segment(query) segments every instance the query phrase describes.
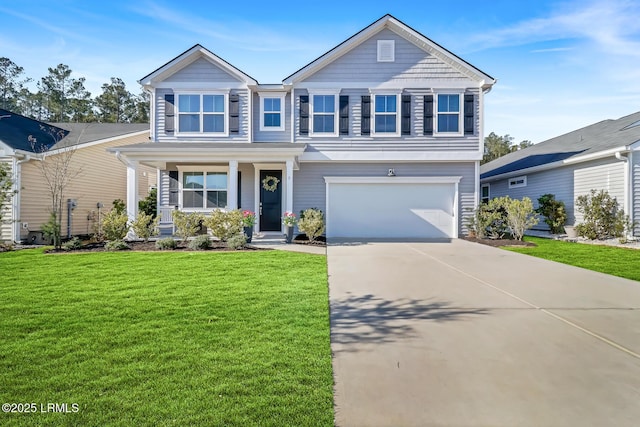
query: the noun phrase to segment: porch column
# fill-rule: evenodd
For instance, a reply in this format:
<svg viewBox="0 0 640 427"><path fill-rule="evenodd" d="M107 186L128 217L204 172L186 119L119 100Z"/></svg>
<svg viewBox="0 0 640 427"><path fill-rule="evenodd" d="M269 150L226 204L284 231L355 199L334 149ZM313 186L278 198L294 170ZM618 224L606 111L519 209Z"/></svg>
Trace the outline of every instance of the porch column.
<svg viewBox="0 0 640 427"><path fill-rule="evenodd" d="M138 212L138 202L139 198L138 191L138 162L130 160L126 162L127 168L127 191L126 208L129 221L133 221L136 219Z"/></svg>
<svg viewBox="0 0 640 427"><path fill-rule="evenodd" d="M238 208L237 199L238 201L238 161L234 160L229 160L229 174L228 187L227 206L229 210L234 210Z"/></svg>
<svg viewBox="0 0 640 427"><path fill-rule="evenodd" d="M286 188L285 209L288 212L293 212L293 160L286 160Z"/></svg>

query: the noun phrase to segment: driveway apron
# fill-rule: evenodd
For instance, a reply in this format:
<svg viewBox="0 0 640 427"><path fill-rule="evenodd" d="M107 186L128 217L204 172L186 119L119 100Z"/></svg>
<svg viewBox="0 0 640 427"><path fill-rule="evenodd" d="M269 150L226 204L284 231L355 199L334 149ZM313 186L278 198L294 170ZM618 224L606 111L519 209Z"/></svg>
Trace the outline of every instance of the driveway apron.
<svg viewBox="0 0 640 427"><path fill-rule="evenodd" d="M327 247L331 316L331 330L335 387L336 426L638 426L640 421L640 283L460 240L425 242L384 242L332 243Z"/></svg>

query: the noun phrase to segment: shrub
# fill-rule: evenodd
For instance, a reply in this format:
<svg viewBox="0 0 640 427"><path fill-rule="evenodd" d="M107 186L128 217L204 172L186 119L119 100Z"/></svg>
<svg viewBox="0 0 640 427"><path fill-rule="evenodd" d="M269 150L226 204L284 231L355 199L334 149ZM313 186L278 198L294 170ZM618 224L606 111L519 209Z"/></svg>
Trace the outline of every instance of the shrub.
<svg viewBox="0 0 640 427"><path fill-rule="evenodd" d="M143 199L138 202L138 207L139 211L151 216L154 218L157 217L157 188L152 188L149 192L146 198Z"/></svg>
<svg viewBox="0 0 640 427"><path fill-rule="evenodd" d="M72 239L62 244L62 249L66 251L69 251L79 249L82 247L82 241L77 237L73 237Z"/></svg>
<svg viewBox="0 0 640 427"><path fill-rule="evenodd" d="M121 199L115 199L112 203L113 207L112 209L119 213L126 213L126 206L123 200Z"/></svg>
<svg viewBox="0 0 640 427"><path fill-rule="evenodd" d="M242 233L239 233L229 238L227 242L227 246L232 249L237 250L244 248L245 244L246 244L247 240L246 236Z"/></svg>
<svg viewBox="0 0 640 427"><path fill-rule="evenodd" d="M188 247L189 249L196 250L206 250L210 248L211 246L211 242L208 235L199 235L189 242Z"/></svg>
<svg viewBox="0 0 640 427"><path fill-rule="evenodd" d="M144 242L147 242L149 238L157 233L157 228L159 223L160 217L154 217L141 211L133 222L132 221L131 227L134 232L136 236L144 240Z"/></svg>
<svg viewBox="0 0 640 427"><path fill-rule="evenodd" d="M169 237L161 239L160 239L156 241L155 246L157 249L164 250L171 250L176 249L177 245L177 243L173 238Z"/></svg>
<svg viewBox="0 0 640 427"><path fill-rule="evenodd" d="M205 218L204 223L211 231L212 235L216 237L222 241L226 241L233 236L237 235L243 231L244 217L243 212L240 210L225 211L221 210L214 210L211 215Z"/></svg>
<svg viewBox="0 0 640 427"><path fill-rule="evenodd" d="M204 218L203 214L196 212L190 213L186 213L182 211L176 210L172 212L175 229L176 227L176 233L185 243L189 237L195 236L199 229L201 228Z"/></svg>
<svg viewBox="0 0 640 427"><path fill-rule="evenodd" d="M118 239L119 240L111 240L106 243L104 247L106 251L118 251L123 250L130 249L128 245L122 240Z"/></svg>
<svg viewBox="0 0 640 427"><path fill-rule="evenodd" d="M51 212L48 221L41 226L42 231L44 235L49 241L53 243L56 248L61 247L61 228L60 224L57 219L57 216L55 212Z"/></svg>
<svg viewBox="0 0 640 427"><path fill-rule="evenodd" d="M129 230L127 213L114 205L114 208L103 216L102 219L101 229L106 240L121 240L125 238Z"/></svg>
<svg viewBox="0 0 640 427"><path fill-rule="evenodd" d="M509 228L514 239L518 240L522 240L525 230L526 230L536 225L538 221L534 214L535 213L531 199L525 197L521 200L506 197L504 201L504 206L507 214L506 221Z"/></svg>
<svg viewBox="0 0 640 427"><path fill-rule="evenodd" d="M564 233L564 225L567 219L567 215L564 202L555 199L554 194L544 194L537 199L539 207L536 210L537 213L545 217L544 221L549 227L551 233L556 234Z"/></svg>
<svg viewBox="0 0 640 427"><path fill-rule="evenodd" d="M610 196L608 192L604 190L599 190L592 189L589 194L579 196L576 200L576 205L579 212L583 214L584 222L576 225L576 230L578 235L592 240L597 239L601 240L609 238L622 237L630 221L622 209L620 209L616 198Z"/></svg>
<svg viewBox="0 0 640 427"><path fill-rule="evenodd" d="M298 222L298 228L301 232L305 233L309 240L309 241L313 241L324 232L325 228L324 220L324 216L321 210L314 208L310 208L300 213L300 218Z"/></svg>

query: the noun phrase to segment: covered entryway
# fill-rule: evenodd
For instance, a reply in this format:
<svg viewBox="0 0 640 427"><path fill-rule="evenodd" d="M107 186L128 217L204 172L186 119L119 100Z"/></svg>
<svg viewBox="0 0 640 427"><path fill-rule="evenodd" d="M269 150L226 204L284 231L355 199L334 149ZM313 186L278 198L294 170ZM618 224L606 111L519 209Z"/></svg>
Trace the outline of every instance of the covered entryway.
<svg viewBox="0 0 640 427"><path fill-rule="evenodd" d="M458 233L458 184L461 177L324 177L327 184L327 237L356 238L455 238Z"/></svg>

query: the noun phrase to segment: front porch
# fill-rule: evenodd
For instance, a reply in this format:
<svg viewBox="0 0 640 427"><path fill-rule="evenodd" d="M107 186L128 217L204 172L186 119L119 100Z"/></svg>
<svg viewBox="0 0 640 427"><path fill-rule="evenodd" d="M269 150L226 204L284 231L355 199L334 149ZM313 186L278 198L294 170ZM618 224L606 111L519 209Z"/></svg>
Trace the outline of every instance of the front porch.
<svg viewBox="0 0 640 427"><path fill-rule="evenodd" d="M163 234L167 235L173 232L172 212L177 210L207 214L216 209L232 210L237 209L249 210L256 213L255 233L283 232L282 218L283 212L293 212L293 171L299 169L298 158L305 149L305 145L289 143L181 143L149 143L117 148L114 153L127 167L127 215L133 220L138 214L139 188L137 169L141 164L158 168L158 213Z"/></svg>

